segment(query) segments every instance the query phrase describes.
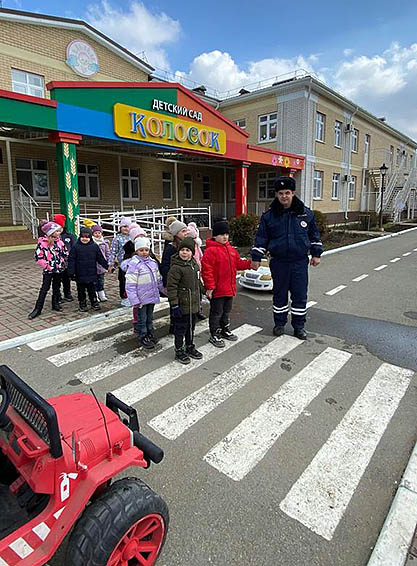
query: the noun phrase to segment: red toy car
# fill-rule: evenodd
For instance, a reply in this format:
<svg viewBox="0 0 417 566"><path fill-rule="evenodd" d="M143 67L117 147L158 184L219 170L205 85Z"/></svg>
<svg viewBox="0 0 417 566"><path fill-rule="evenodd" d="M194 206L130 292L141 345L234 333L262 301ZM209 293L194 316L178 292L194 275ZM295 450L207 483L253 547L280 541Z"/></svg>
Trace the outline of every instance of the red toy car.
<svg viewBox="0 0 417 566"><path fill-rule="evenodd" d="M140 433L137 412L108 392L105 406L92 395L77 393L44 400L4 364L0 368L0 566L43 566L51 558L70 531L65 557L65 566L154 566L165 540L169 519L168 510L164 501L139 479L130 477L111 482L113 477L131 466L147 468L151 461L158 463L163 459L163 451ZM122 421L119 415L120 410L127 418Z"/></svg>

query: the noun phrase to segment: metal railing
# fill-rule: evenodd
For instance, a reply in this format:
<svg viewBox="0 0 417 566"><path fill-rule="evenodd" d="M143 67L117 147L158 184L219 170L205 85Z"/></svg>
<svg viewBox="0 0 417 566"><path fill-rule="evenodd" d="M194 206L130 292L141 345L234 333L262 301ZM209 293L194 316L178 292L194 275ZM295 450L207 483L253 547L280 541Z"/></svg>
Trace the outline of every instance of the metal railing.
<svg viewBox="0 0 417 566"><path fill-rule="evenodd" d="M417 185L417 168L412 168L409 173L405 183L403 187L396 196L394 204L394 221L398 222L401 218L401 214L406 206L412 190L416 189Z"/></svg>
<svg viewBox="0 0 417 566"><path fill-rule="evenodd" d="M388 180L384 192L383 210L386 210L391 207L396 196L394 193L398 185L397 183L400 175L404 173L405 156L403 155L398 166L396 166L389 171L388 172ZM377 196L376 203L376 210L379 211L381 207L381 190ZM382 182L382 178L380 175L380 182Z"/></svg>
<svg viewBox="0 0 417 566"><path fill-rule="evenodd" d="M36 211L39 205L22 185L18 184L11 187L15 206L15 222L26 226L31 232L34 238L37 238L37 230L39 221L38 220Z"/></svg>
<svg viewBox="0 0 417 566"><path fill-rule="evenodd" d="M80 226L86 219L91 220L102 226L103 230L104 236L113 238L119 230L121 218L128 217L133 221L138 223L147 233L151 240L152 250L156 255L162 256L164 245L164 239L163 234L166 229L166 219L170 216L174 216L183 222L195 221L199 220L210 228L212 216L211 206L204 207L189 207L169 208L165 207L148 209L137 209L133 208L129 210L107 212L101 210L96 213L89 213L88 215L80 214L79 219Z"/></svg>

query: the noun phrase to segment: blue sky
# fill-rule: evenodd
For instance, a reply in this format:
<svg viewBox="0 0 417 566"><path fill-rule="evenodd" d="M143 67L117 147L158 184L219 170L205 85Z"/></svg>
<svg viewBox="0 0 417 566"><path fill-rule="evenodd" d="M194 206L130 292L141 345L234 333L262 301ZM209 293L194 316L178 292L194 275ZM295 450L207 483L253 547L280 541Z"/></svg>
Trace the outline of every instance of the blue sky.
<svg viewBox="0 0 417 566"><path fill-rule="evenodd" d="M167 1L75 0L59 3L48 0L3 0L4 7L84 19L137 54L143 54L151 65L177 74L183 79L211 87L222 93L302 68L315 73L323 81L378 116L384 115L389 123L413 137L417 136L417 2L400 0L353 0L346 2L323 0L275 3L262 1L232 0L207 2L183 0L175 3Z"/></svg>

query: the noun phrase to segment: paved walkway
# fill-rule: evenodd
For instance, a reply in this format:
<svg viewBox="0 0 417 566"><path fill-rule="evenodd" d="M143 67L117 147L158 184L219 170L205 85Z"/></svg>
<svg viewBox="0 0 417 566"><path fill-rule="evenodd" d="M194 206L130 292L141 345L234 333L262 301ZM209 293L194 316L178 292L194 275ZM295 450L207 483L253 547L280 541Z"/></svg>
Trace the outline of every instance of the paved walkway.
<svg viewBox="0 0 417 566"><path fill-rule="evenodd" d="M87 313L78 313L78 302L76 298L76 285L72 282L72 291L75 300L71 303L63 302L63 312L56 312L51 310L51 290L48 296L41 316L33 320L27 318L28 314L33 310L38 294L42 278L42 270L35 262L33 258L33 250L18 251L0 253L0 341L71 321L86 318L98 312L91 310ZM113 309L119 305L117 272L111 275L106 275L105 286L105 291L109 300L101 305L101 311L105 312Z"/></svg>

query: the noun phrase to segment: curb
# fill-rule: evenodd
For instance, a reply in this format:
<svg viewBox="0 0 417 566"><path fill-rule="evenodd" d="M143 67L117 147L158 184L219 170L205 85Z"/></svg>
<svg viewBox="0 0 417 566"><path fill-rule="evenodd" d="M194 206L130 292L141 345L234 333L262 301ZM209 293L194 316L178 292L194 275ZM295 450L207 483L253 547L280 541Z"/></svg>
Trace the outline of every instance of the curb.
<svg viewBox="0 0 417 566"><path fill-rule="evenodd" d="M384 523L373 551L367 566L404 566L406 562L410 546L412 542L417 522L417 442L413 450L389 511Z"/></svg>
<svg viewBox="0 0 417 566"><path fill-rule="evenodd" d="M90 316L86 318L65 323L45 329L19 336L0 342L0 351L6 350L36 340L48 337L52 335L60 332L73 330L90 324L102 320L115 318L124 314L131 316L131 307L120 307L109 311Z"/></svg>
<svg viewBox="0 0 417 566"><path fill-rule="evenodd" d="M399 232L383 236L377 237L352 244L338 248L333 249L331 250L325 251L321 254L322 256L329 255L350 249L351 249L372 243L382 241L391 238L395 237L399 237L410 232L417 230L417 226L409 229Z"/></svg>

